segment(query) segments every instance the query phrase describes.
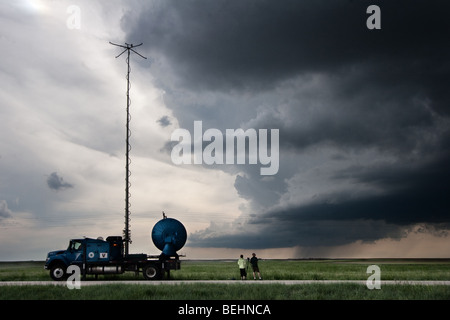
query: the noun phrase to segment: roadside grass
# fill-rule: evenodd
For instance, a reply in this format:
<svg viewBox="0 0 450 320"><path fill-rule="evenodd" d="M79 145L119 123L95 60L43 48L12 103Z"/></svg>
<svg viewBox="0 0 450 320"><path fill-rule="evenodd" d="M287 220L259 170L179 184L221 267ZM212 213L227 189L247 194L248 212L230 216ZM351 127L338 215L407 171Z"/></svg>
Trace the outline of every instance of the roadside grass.
<svg viewBox="0 0 450 320"><path fill-rule="evenodd" d="M233 284L208 284L204 283L145 285L112 284L97 286L84 286L79 290L70 290L64 285L52 286L31 285L17 286L0 286L0 300L170 300L331 300L450 300L450 287L442 285L382 285L381 290L369 290L364 284L347 283L325 284L317 283L296 285L268 284L260 283L256 285L247 282L254 282L249 266L248 273L249 280L243 282L239 281L239 271L235 260L194 261L187 260L182 262L182 269L171 272L169 281L174 280L226 280L237 279ZM381 280L450 280L450 260L395 260L389 259L367 260L262 260L259 264L264 280L368 280L367 267L374 264L381 268ZM0 281L50 281L49 272L43 269L43 262L0 262ZM142 274L126 273L122 275L99 276L98 280L143 280ZM95 281L94 276L88 276L87 281Z"/></svg>
<svg viewBox="0 0 450 320"><path fill-rule="evenodd" d="M450 259L430 260L411 260L407 259L390 260L386 259L372 260L263 260L258 263L264 280L364 280L368 279L367 266L375 264L381 268L381 280L450 280ZM238 267L236 261L212 260L187 260L181 262L181 269L171 272L170 279L177 280L228 280L240 278ZM50 281L49 271L43 268L45 262L31 261L29 262L0 262L0 281ZM99 275L98 279L103 280L143 280L142 274L135 275L132 271L119 275ZM251 266L247 270L249 279L253 279ZM95 276L88 276L88 280L93 280Z"/></svg>
<svg viewBox="0 0 450 320"><path fill-rule="evenodd" d="M45 262L33 261L28 262L0 262L0 281L42 281L51 280L48 273L43 267Z"/></svg>
<svg viewBox="0 0 450 320"><path fill-rule="evenodd" d="M382 280L450 280L450 260L437 260L432 262L427 260L381 260L264 260L259 262L259 266L264 280L364 280L368 279L367 266L375 264L380 267ZM187 261L182 263L182 269L171 273L171 278L177 280L206 280L239 279L239 274L236 261ZM247 271L249 279L253 277L250 266Z"/></svg>
<svg viewBox="0 0 450 320"><path fill-rule="evenodd" d="M74 289L70 290L63 286L30 285L26 286L5 286L0 289L0 300L181 300L185 301L190 300L450 300L450 290L448 286L438 285L434 286L420 285L385 285L379 290L369 290L365 285L348 283L330 284L310 284L294 285L272 284L247 285L242 283L230 284L206 284L195 283L191 284L136 285L118 284L111 284L99 286L85 286L78 290Z"/></svg>

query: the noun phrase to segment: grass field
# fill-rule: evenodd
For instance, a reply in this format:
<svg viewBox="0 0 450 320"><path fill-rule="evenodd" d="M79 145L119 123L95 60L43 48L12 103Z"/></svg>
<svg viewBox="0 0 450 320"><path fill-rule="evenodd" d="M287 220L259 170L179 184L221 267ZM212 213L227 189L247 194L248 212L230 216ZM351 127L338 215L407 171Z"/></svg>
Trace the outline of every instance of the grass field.
<svg viewBox="0 0 450 320"><path fill-rule="evenodd" d="M211 299L240 300L271 300L275 299L290 300L312 300L321 299L344 300L372 300L376 299L389 300L450 300L450 286L438 285L383 285L380 290L369 290L365 285L348 283L332 284L304 284L298 285L266 284L252 285L248 284L253 279L229 284L205 284L139 285L116 284L97 286L85 286L80 290L70 290L65 286L0 286L0 300L14 299L65 300L93 300L97 299L138 300L207 300ZM450 260L401 260L379 259L377 260L264 260L259 263L264 280L368 280L367 267L374 264L381 268L381 280L450 280ZM239 279L239 272L236 261L188 261L182 261L181 270L173 271L169 280L222 280ZM43 269L43 262L2 262L0 266L0 281L47 281L51 280L47 271ZM99 276L100 280L143 280L142 274L136 277L133 272L117 276ZM94 281L92 276L87 279Z"/></svg>

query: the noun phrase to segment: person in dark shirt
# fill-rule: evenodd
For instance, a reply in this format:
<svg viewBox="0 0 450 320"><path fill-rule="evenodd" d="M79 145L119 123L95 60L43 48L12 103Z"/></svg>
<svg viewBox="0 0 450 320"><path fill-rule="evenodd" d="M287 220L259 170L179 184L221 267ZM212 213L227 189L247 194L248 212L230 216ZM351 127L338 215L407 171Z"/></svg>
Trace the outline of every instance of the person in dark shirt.
<svg viewBox="0 0 450 320"><path fill-rule="evenodd" d="M258 265L258 258L257 258L255 253L252 253L252 258L250 260L251 266L252 264L253 274L254 280L256 280L256 272L258 275L260 280L262 280L260 271Z"/></svg>

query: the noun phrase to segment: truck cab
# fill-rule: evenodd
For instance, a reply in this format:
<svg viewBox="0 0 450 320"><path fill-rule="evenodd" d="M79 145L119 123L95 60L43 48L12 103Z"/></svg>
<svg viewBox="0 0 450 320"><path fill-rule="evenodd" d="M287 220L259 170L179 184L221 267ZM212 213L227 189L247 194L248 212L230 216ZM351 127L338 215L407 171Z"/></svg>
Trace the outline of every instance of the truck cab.
<svg viewBox="0 0 450 320"><path fill-rule="evenodd" d="M69 265L77 265L81 268L83 264L104 263L110 263L110 247L118 244L110 241L105 241L100 238L96 239L86 238L82 239L74 239L70 240L68 248L64 250L53 251L48 253L44 268L50 271L50 275L53 280L63 280L66 275L66 270ZM118 257L116 252L116 258L120 258L120 253Z"/></svg>

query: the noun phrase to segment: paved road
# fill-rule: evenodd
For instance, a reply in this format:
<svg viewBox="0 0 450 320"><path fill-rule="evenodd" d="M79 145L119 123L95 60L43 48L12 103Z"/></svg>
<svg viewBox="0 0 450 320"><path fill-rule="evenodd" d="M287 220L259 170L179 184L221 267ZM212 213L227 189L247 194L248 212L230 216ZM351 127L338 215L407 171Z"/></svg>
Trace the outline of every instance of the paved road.
<svg viewBox="0 0 450 320"><path fill-rule="evenodd" d="M157 281L135 280L97 281L92 280L88 281L82 281L81 286L101 285L112 284L126 284L149 285L159 285L164 284L168 285L187 284L202 283L211 284L236 284L240 283L251 284L283 284L287 285L304 284L323 284L346 283L354 283L366 285L366 280L261 280L263 281L255 280L248 280L244 281L238 280L181 280ZM391 285L395 284L406 285L450 285L450 281L399 281L381 280L381 285ZM52 281L7 281L1 282L0 280L0 286L48 285L66 285L65 281L58 282Z"/></svg>

